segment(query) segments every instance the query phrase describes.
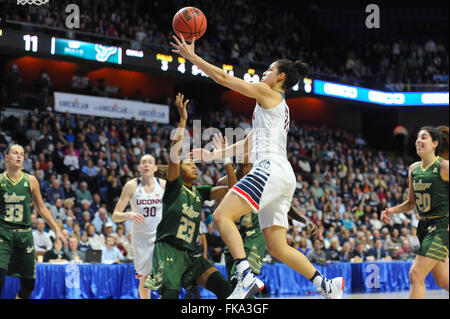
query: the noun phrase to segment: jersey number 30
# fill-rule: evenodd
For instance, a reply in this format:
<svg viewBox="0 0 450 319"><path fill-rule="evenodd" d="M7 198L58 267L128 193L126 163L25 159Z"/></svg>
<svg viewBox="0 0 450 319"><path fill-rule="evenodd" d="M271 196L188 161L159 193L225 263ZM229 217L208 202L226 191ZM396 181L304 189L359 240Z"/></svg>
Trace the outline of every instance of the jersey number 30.
<svg viewBox="0 0 450 319"><path fill-rule="evenodd" d="M144 207L145 212L146 213L142 215L145 217L148 217L149 216L153 217L156 216L156 207L154 206L152 207Z"/></svg>

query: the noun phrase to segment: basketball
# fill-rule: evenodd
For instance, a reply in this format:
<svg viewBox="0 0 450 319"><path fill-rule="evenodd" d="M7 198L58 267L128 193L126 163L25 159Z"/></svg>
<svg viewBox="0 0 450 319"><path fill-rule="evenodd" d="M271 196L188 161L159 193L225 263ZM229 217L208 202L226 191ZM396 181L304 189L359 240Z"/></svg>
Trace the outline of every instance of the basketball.
<svg viewBox="0 0 450 319"><path fill-rule="evenodd" d="M203 36L206 30L207 26L207 20L205 16L202 11L197 8L193 7L186 7L181 9L174 15L172 23L173 29L176 35L181 38L181 34L186 41L192 41L193 37L197 40Z"/></svg>

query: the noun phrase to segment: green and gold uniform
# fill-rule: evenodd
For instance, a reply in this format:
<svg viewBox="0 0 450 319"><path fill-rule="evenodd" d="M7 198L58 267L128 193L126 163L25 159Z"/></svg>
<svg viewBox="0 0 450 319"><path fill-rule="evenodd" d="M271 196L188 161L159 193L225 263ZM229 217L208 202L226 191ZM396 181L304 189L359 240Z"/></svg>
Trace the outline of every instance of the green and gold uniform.
<svg viewBox="0 0 450 319"><path fill-rule="evenodd" d="M259 225L258 215L251 212L241 217L237 226L240 232L243 242L246 255L253 273L260 274L262 264L262 260L265 256L266 246L265 240ZM227 246L224 251L227 274L229 280L235 275L236 269L233 258Z"/></svg>
<svg viewBox="0 0 450 319"><path fill-rule="evenodd" d="M203 201L210 199L212 187L208 185L197 186L191 189L183 184L180 177L171 182L167 181L162 201L163 203L163 216L157 228L157 232L153 257L152 275L145 281L145 287L154 290L159 290L163 299L166 291L180 291L182 285L185 289L195 284L195 279L213 265L199 253L196 243L202 218L201 212Z"/></svg>
<svg viewBox="0 0 450 319"><path fill-rule="evenodd" d="M420 248L418 254L427 257L443 262L445 262L448 256L449 238L448 226L449 224L449 202L448 197L449 183L441 179L440 166L443 159L438 156L435 161L426 168L423 167L421 163L413 169L412 174L417 213L419 214L419 222L417 232L417 236L420 242Z"/></svg>
<svg viewBox="0 0 450 319"><path fill-rule="evenodd" d="M17 182L13 182L8 176L6 171L0 175L0 268L7 269L7 275L17 277L31 279L35 279L35 257L34 242L31 230L31 202L32 200L29 175L24 173Z"/></svg>

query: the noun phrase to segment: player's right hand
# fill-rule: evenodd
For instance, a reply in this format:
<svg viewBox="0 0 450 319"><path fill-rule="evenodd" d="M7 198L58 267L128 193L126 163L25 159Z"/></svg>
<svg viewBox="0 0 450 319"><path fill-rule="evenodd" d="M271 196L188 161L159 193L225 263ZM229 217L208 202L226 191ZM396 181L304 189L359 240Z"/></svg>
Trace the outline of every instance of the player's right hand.
<svg viewBox="0 0 450 319"><path fill-rule="evenodd" d="M141 214L133 212L129 212L130 217L131 221L135 223L136 224L143 224L145 221L145 217Z"/></svg>
<svg viewBox="0 0 450 319"><path fill-rule="evenodd" d="M380 219L385 225L390 224L390 218L392 214L391 210L388 208L386 208L386 209L382 211Z"/></svg>
<svg viewBox="0 0 450 319"><path fill-rule="evenodd" d="M189 101L189 99L185 100L187 101L183 101L184 99L184 95L180 93L178 93L176 97L176 99L175 103L178 109L180 115L180 119L185 120L188 118L186 108Z"/></svg>

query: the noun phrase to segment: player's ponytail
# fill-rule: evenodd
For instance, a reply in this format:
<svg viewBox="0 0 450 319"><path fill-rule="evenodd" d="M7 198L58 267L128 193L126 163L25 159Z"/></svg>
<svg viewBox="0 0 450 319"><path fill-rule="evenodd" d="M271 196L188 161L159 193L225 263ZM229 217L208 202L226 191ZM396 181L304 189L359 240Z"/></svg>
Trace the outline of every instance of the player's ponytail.
<svg viewBox="0 0 450 319"><path fill-rule="evenodd" d="M279 74L284 72L286 76L283 85L283 89L287 90L291 88L295 85L301 80L309 74L309 68L307 64L301 61L296 61L294 62L290 60L286 59L276 60L276 62L278 69Z"/></svg>
<svg viewBox="0 0 450 319"><path fill-rule="evenodd" d="M437 130L441 136L441 142L436 151L436 155L438 155L443 158L447 160L449 159L449 127L447 126L440 126L436 128L438 129Z"/></svg>

